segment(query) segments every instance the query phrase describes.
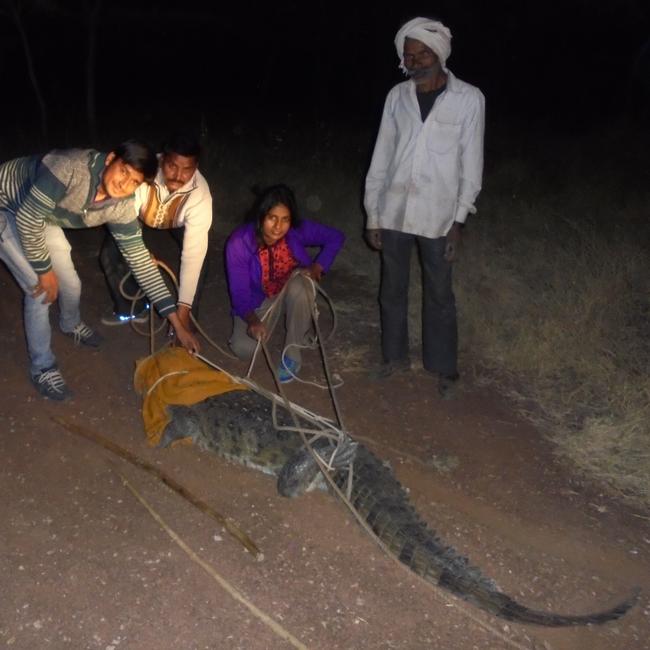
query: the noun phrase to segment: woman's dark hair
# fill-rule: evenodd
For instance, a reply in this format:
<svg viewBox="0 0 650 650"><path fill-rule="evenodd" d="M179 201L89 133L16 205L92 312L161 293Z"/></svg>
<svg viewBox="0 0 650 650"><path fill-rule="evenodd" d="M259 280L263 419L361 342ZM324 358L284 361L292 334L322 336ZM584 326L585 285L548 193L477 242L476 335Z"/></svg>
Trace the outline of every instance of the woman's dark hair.
<svg viewBox="0 0 650 650"><path fill-rule="evenodd" d="M143 142L131 139L123 142L113 149L116 157L132 167L137 171L143 173L145 181L151 181L156 175L158 168L158 161L154 151L149 145Z"/></svg>
<svg viewBox="0 0 650 650"><path fill-rule="evenodd" d="M286 184L277 184L261 190L254 190L257 196L255 201L247 216L247 221L255 223L256 231L259 238L262 232L262 225L265 217L275 205L282 204L288 208L290 215L290 227L295 228L300 224L300 218L295 197L293 192Z"/></svg>
<svg viewBox="0 0 650 650"><path fill-rule="evenodd" d="M194 157L198 160L200 156L201 150L200 144L198 138L191 134L186 132L176 132L168 137L162 145L162 152L164 155L175 154L186 157Z"/></svg>

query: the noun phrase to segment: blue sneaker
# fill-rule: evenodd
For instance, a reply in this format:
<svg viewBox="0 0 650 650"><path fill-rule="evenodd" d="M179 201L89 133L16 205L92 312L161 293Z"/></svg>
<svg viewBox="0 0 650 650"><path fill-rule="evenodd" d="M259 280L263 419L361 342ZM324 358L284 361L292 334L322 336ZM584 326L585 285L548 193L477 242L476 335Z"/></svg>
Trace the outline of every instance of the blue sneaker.
<svg viewBox="0 0 650 650"><path fill-rule="evenodd" d="M296 361L290 357L284 356L278 369L278 378L280 383L288 383L294 380L300 369L300 362Z"/></svg>

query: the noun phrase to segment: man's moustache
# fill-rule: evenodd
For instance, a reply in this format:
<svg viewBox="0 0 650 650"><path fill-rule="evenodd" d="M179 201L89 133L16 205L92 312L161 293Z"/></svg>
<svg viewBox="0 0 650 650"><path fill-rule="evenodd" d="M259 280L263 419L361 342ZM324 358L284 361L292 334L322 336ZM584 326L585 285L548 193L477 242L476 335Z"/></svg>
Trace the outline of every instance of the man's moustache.
<svg viewBox="0 0 650 650"><path fill-rule="evenodd" d="M407 70L407 75L411 78L415 80L424 78L430 76L434 71L434 67L425 68L413 69Z"/></svg>

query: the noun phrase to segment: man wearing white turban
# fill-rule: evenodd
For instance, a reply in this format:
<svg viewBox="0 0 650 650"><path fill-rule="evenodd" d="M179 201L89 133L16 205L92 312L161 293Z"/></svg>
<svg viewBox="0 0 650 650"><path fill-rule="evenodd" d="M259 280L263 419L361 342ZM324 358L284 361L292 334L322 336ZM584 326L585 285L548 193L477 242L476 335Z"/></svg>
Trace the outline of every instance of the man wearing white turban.
<svg viewBox="0 0 650 650"><path fill-rule="evenodd" d="M418 246L422 268L422 356L424 368L438 377L439 394L445 398L451 397L458 378L457 359L458 340L455 299L452 287L452 264L457 257L462 228L469 213L476 213L474 203L481 188L483 160L484 97L477 88L456 78L446 66L451 50L451 31L439 21L418 17L407 22L396 32L395 43L401 68L410 79L394 86L388 93L370 167L366 179L364 203L367 215L366 238L372 248L381 251L382 264L380 296L383 364L376 374L379 379L409 369L408 298L410 259L414 242Z"/></svg>

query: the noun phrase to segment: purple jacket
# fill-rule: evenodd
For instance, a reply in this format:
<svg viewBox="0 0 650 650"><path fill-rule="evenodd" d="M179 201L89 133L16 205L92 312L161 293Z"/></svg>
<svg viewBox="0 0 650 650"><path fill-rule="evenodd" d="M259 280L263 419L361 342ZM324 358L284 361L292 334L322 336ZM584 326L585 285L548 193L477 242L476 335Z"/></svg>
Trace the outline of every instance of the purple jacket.
<svg viewBox="0 0 650 650"><path fill-rule="evenodd" d="M260 306L266 297L262 285L262 271L257 252L258 246L255 234L255 223L246 223L234 230L227 239L225 251L227 277L233 313L242 318ZM289 229L286 236L288 247L301 268L306 268L316 261L323 267L324 271L328 271L345 240L345 235L335 228L303 219L298 227ZM320 251L313 260L306 247L320 247Z"/></svg>

